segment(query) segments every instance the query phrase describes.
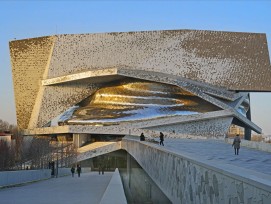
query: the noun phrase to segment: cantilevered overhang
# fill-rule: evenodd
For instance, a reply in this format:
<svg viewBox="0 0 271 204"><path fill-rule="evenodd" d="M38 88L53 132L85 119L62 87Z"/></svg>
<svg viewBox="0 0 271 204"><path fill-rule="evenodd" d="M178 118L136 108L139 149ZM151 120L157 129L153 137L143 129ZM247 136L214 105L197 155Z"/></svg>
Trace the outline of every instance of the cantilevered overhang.
<svg viewBox="0 0 271 204"><path fill-rule="evenodd" d="M244 124L256 132L261 133L262 129L244 117L242 117L233 109L228 109L226 110L217 111L201 114L192 115L184 116L174 116L149 120L134 122L128 122L120 125L104 126L79 125L68 125L52 127L37 128L24 130L23 135L48 135L52 134L73 133L78 133L101 134L111 134L120 135L131 134L131 132L138 133L148 128L153 128L161 126L169 126L177 124L189 123L199 121L207 121L211 119L230 118L228 117L237 118Z"/></svg>
<svg viewBox="0 0 271 204"><path fill-rule="evenodd" d="M77 73L72 74L64 76L57 77L48 79L42 80L42 85L45 86L53 85L64 84L69 82L70 83L74 82L79 81L83 83L85 82L92 83L96 83L107 82L120 79L123 76L118 75L118 68L110 68L106 69L103 69L93 70Z"/></svg>
<svg viewBox="0 0 271 204"><path fill-rule="evenodd" d="M89 84L92 83L105 83L116 80L123 79L128 77L130 78L134 78L163 83L184 87L188 86L192 86L198 89L200 88L202 92L225 99L230 100L236 100L240 95L240 94L229 91L228 90L204 83L168 74L151 71L145 71L144 68L135 67L131 69L130 67L124 66L116 66L118 67L93 70L87 71L53 78L42 80L42 85L44 86L59 85L67 83L71 84L77 82Z"/></svg>

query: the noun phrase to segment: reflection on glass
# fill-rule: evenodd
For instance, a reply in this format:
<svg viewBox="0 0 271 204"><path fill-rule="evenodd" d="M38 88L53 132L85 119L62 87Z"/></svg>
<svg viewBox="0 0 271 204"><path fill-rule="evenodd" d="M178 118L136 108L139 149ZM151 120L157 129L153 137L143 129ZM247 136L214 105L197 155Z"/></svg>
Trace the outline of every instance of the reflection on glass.
<svg viewBox="0 0 271 204"><path fill-rule="evenodd" d="M72 111L72 115L69 119L65 118L65 123L72 124L81 124L104 125L118 124L121 122L143 120L178 115L188 115L201 113L219 110L219 108L188 92L176 86L166 84L144 81L130 81L123 81L113 85L99 89L91 96L79 105L77 109Z"/></svg>

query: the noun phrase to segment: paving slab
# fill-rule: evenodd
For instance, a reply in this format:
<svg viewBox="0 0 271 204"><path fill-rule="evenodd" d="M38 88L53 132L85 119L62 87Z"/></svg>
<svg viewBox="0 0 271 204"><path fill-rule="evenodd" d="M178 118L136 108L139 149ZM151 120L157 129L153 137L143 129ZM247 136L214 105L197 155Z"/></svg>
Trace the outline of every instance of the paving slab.
<svg viewBox="0 0 271 204"><path fill-rule="evenodd" d="M15 187L10 188L0 189L0 203L7 204L63 204L61 203L70 204L99 204L102 197L108 185L113 174L113 172L107 172L103 175L99 175L98 172L90 172L88 173L83 173L80 178L76 175L73 177L70 176L55 178L21 186Z"/></svg>

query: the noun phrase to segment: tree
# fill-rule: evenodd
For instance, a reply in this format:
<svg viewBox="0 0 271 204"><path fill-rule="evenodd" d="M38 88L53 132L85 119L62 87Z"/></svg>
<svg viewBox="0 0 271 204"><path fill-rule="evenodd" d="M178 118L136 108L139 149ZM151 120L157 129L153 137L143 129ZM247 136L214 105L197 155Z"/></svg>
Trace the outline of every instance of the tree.
<svg viewBox="0 0 271 204"><path fill-rule="evenodd" d="M37 136L33 137L27 136L23 136L21 130L15 125L11 125L7 122L0 119L0 132L9 132L12 134L12 138L14 142L9 146L5 141L1 142L0 151L0 170L19 169L24 169L24 163L31 163L32 168L37 169L44 168L48 168L49 162L54 161L58 163L58 167L67 167L76 162L77 154L77 149L71 141L66 140L66 136L55 137L45 136Z"/></svg>
<svg viewBox="0 0 271 204"><path fill-rule="evenodd" d="M1 171L5 170L9 170L13 169L15 162L15 158L13 152L14 148L7 143L9 142L0 139L0 169Z"/></svg>
<svg viewBox="0 0 271 204"><path fill-rule="evenodd" d="M28 157L27 157L30 161L31 159L31 168L33 169L48 168L49 161L51 160L51 150L49 142L50 142L50 138L48 137L41 136L39 136L34 137L30 145Z"/></svg>
<svg viewBox="0 0 271 204"><path fill-rule="evenodd" d="M11 144L6 143L2 139L1 146L1 151L2 165L6 165L1 168L7 170L11 169L15 170L16 169L21 169L22 167L22 163L25 161L26 157L26 151L27 151L25 147L27 147L26 142L23 137L20 130L18 129L16 125L9 124L9 123L0 119L0 132L8 132L11 134L12 140ZM8 160L10 162L4 162L4 160Z"/></svg>
<svg viewBox="0 0 271 204"><path fill-rule="evenodd" d="M9 123L0 119L0 132L4 132L9 131L9 127L10 129L9 125L10 127Z"/></svg>

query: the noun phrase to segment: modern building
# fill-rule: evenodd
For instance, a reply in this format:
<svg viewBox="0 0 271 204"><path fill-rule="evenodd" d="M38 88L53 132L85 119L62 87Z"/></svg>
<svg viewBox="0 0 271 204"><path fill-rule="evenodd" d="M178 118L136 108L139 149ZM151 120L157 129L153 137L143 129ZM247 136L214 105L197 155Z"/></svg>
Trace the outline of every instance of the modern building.
<svg viewBox="0 0 271 204"><path fill-rule="evenodd" d="M149 138L157 138L162 131L169 138L214 138L223 139L227 134L231 125L237 125L245 129L245 138L250 140L251 130L261 134L261 128L251 121L249 92L266 91L271 91L271 73L266 34L253 33L229 32L194 30L166 30L162 31L124 32L93 34L77 34L57 35L11 41L10 50L16 105L17 123L20 128L25 129L25 135L65 135L68 139L72 138L79 149L78 161L99 165L100 160L94 160L101 155L106 155L101 159L117 167L125 162L128 167L146 164L144 168L149 173L154 166L146 167L148 162L138 156L140 150L145 151L144 145L129 142L129 136L139 136L142 132ZM172 203L180 198L170 193L165 193ZM148 173L163 190L167 188L163 183L157 182L155 175ZM120 157L118 166L111 158ZM133 156L136 161L122 152L127 152ZM175 193L176 185L169 188ZM127 140L121 140L125 135Z"/></svg>
<svg viewBox="0 0 271 204"><path fill-rule="evenodd" d="M21 128L31 130L50 126L54 118L59 117L57 132L64 132L91 133L116 133L137 135L142 131L155 136L160 131L166 132L171 137L201 136L206 137L224 137L231 124L235 124L250 130L260 133L261 129L250 121L249 100L249 91L271 91L271 73L266 38L265 34L190 30L170 30L168 31L155 31L116 33L64 35L59 35L11 41L10 48L18 125ZM50 132L57 131L55 127L47 130Z"/></svg>

